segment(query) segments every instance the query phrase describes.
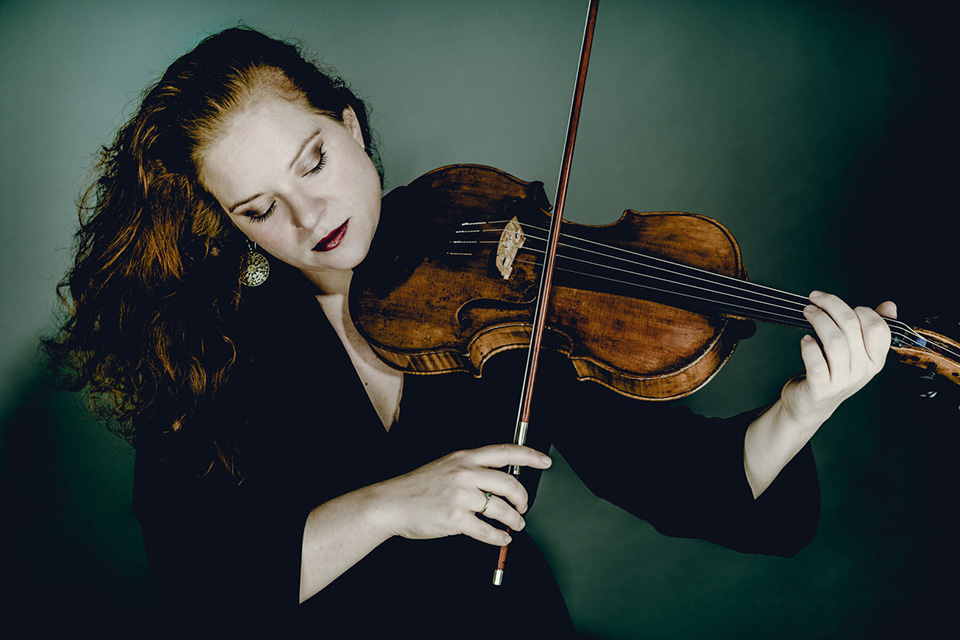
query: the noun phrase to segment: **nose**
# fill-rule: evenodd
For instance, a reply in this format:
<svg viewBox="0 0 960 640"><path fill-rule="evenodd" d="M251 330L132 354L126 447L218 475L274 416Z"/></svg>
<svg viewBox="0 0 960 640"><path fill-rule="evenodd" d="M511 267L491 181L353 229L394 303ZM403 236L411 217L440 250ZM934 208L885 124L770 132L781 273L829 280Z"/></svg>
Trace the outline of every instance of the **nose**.
<svg viewBox="0 0 960 640"><path fill-rule="evenodd" d="M286 196L287 204L292 224L296 227L302 229L313 229L317 224L323 214L324 208L324 204L321 198L313 197L303 194L291 193Z"/></svg>

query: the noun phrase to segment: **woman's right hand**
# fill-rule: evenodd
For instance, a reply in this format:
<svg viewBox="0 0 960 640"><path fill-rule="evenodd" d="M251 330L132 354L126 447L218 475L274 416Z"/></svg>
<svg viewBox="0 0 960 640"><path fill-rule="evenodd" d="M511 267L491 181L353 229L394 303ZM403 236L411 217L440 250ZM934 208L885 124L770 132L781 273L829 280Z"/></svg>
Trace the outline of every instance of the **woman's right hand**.
<svg viewBox="0 0 960 640"><path fill-rule="evenodd" d="M462 534L492 545L501 546L510 542L510 535L476 516L482 511L485 517L518 532L526 525L522 516L528 508L528 494L517 478L498 469L510 465L547 469L553 463L549 457L531 448L509 444L502 444L455 452L406 474L369 487L376 504L375 516L390 534L412 539L427 539ZM487 493L492 494L488 502Z"/></svg>

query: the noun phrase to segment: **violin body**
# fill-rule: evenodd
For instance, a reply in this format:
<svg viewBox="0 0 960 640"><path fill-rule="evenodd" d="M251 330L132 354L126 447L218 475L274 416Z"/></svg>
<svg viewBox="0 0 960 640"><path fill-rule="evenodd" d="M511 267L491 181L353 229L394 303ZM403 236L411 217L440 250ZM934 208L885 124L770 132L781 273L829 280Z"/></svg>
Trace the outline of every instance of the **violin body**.
<svg viewBox="0 0 960 640"><path fill-rule="evenodd" d="M614 224L593 226L564 222L547 314L542 347L568 355L581 380L593 380L624 395L645 400L670 400L688 395L708 382L729 358L740 338L753 333L753 319L812 330L802 311L809 302L807 297L748 282L736 240L722 224L703 216L677 212L638 213L628 210ZM398 369L417 375L466 371L480 377L487 359L507 349L529 348L551 208L540 182L526 182L499 170L476 165L454 165L434 170L384 197L381 224L367 260L356 270L348 303L357 328L382 359ZM902 362L925 369L925 378L943 378L960 385L960 343L948 336L891 319L892 349Z"/></svg>
<svg viewBox="0 0 960 640"><path fill-rule="evenodd" d="M429 172L407 187L401 212L392 210L392 193L384 198L382 225L403 217L405 233L382 232L400 240L372 260L356 273L349 306L358 329L385 361L407 373L439 373L467 371L479 376L487 359L504 350L529 347L540 269L536 244L530 241L518 250L507 278L496 267L499 233L504 221L515 217L527 228L547 228L551 210L541 182L525 182L496 169L472 165L454 165ZM555 276L543 346L569 356L580 379L596 381L625 395L650 400L668 400L685 396L707 383L732 354L745 323L717 314L703 314L650 300L649 291L641 292L610 279L599 281L559 269ZM627 210L617 222L599 227L564 222L564 227L585 241L659 257L739 279L746 279L738 245L726 228L707 217L677 212L639 213Z"/></svg>

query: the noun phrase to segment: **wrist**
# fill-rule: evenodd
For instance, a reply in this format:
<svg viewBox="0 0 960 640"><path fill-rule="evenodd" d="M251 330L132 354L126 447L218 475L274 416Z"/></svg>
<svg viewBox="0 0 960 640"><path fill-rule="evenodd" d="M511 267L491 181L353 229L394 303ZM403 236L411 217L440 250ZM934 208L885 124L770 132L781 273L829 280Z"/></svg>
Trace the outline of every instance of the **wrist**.
<svg viewBox="0 0 960 640"><path fill-rule="evenodd" d="M380 540L384 541L398 534L400 528L398 524L400 522L398 501L391 498L386 490L386 484L389 480L362 488L357 491L361 514L365 526Z"/></svg>
<svg viewBox="0 0 960 640"><path fill-rule="evenodd" d="M744 469L755 498L759 496L773 481L782 469L806 444L817 430L821 423L808 415L796 416L789 411L781 399L779 400L750 424L746 432L744 442Z"/></svg>
<svg viewBox="0 0 960 640"><path fill-rule="evenodd" d="M770 408L773 412L772 423L781 436L787 438L799 438L804 444L817 432L820 427L832 414L836 407L806 407L805 410L800 410L795 406L781 398Z"/></svg>

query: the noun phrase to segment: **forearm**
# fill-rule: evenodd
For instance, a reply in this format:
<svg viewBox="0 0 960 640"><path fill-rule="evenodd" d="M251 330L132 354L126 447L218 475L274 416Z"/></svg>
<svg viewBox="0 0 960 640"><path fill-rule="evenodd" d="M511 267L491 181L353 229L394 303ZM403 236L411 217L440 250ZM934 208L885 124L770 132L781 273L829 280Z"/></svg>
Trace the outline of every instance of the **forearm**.
<svg viewBox="0 0 960 640"><path fill-rule="evenodd" d="M303 534L300 579L300 603L304 602L331 583L391 536L388 528L382 525L376 515L378 504L371 487L365 487L324 503L313 509L307 517Z"/></svg>
<svg viewBox="0 0 960 640"><path fill-rule="evenodd" d="M770 485L784 468L807 443L819 427L822 421L811 419L804 423L795 419L785 411L780 399L758 417L748 426L744 439L744 468L747 479L755 498L759 497Z"/></svg>
<svg viewBox="0 0 960 640"><path fill-rule="evenodd" d="M305 525L301 558L300 599L301 603L328 585L379 545L394 535L410 539L429 539L462 534L494 546L509 544L509 533L477 517L479 513L517 532L526 525L520 513L527 510L528 495L520 482L498 469L513 465L544 469L551 465L550 457L530 448L503 444L455 452L403 475L357 490L325 503L311 511Z"/></svg>

